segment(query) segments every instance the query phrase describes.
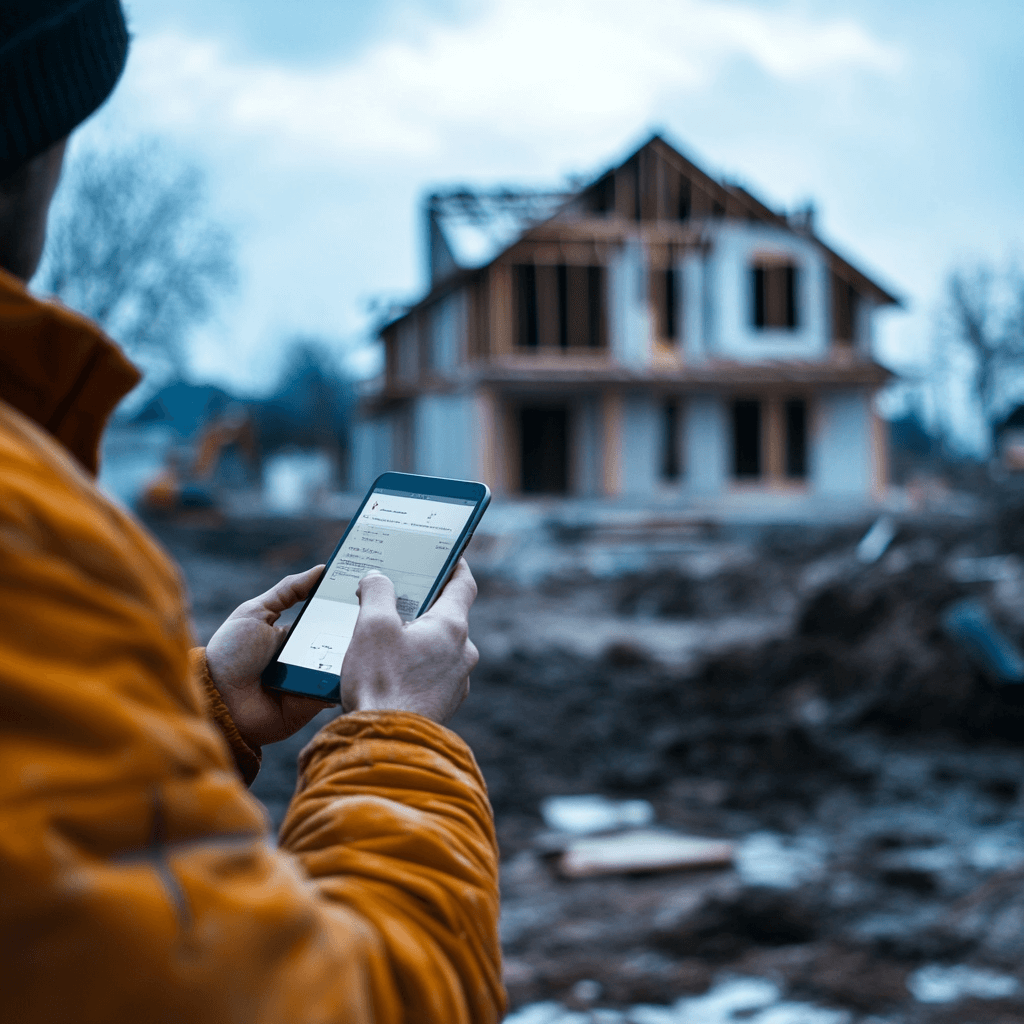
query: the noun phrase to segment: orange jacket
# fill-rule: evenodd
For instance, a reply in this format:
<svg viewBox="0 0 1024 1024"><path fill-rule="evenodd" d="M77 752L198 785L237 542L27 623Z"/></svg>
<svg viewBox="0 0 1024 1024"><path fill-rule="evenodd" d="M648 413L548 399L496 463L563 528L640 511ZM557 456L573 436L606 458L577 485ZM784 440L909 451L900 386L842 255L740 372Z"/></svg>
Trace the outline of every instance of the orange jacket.
<svg viewBox="0 0 1024 1024"><path fill-rule="evenodd" d="M135 370L93 324L58 306L37 301L13 278L0 271L0 1001L2 1018L27 1024L62 1021L144 1024L366 1024L494 1022L504 1011L497 933L497 850L485 787L470 751L454 734L413 713L362 713L343 716L323 729L302 755L298 788L275 848L260 804L246 792L230 752L250 775L258 765L212 692L205 696L201 652L190 669L190 636L178 573L151 537L94 486L99 436L113 406L138 378Z"/></svg>

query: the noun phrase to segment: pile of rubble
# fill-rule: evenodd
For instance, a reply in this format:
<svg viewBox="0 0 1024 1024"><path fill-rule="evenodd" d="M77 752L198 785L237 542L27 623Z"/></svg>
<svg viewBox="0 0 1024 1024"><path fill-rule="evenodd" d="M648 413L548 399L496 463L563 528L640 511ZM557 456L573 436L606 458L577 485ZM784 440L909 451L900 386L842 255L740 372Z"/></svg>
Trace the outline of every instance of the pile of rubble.
<svg viewBox="0 0 1024 1024"><path fill-rule="evenodd" d="M749 1020L764 1024L825 1024L1024 1020L1024 685L1019 646L1024 638L1024 513L1009 506L986 516L876 523L868 544L868 522L839 527L726 528L706 523L593 526L556 522L512 536L484 538L472 562L481 587L471 630L482 654L471 697L452 724L472 744L489 785L503 853L503 941L515 1024L633 1024ZM209 624L310 555L277 548L274 565L236 551L217 566L177 534L172 540L192 585L198 621ZM294 758L307 733L268 750L255 791L278 821L294 785ZM588 837L545 821L542 810L565 796L583 797L625 816Z"/></svg>
<svg viewBox="0 0 1024 1024"><path fill-rule="evenodd" d="M765 530L752 540L720 532L621 572L594 573L586 532L574 535L575 565L561 552L557 572L523 587L481 565L481 610L474 632L485 655L455 726L471 741L491 788L503 851L507 978L514 1001L554 1020L717 1020L699 999L742 976L781 993L771 1005L735 1007L736 1019L776 1021L916 1020L1022 1020L1024 1000L1014 978L1024 955L1024 827L1022 815L1024 688L994 669L992 651L1014 646L1024 633L1024 571L1014 511L987 520L896 523L879 551L864 553L864 527L831 531ZM663 836L636 834L632 866L622 841L584 850L587 857L618 858L618 874L565 870L567 852L540 817L546 800L568 794L649 801ZM732 866L690 865L687 871L656 873L651 861L669 838L734 843ZM598 1008L621 1016L590 1016L576 988L592 982ZM981 642L954 627L968 609Z"/></svg>

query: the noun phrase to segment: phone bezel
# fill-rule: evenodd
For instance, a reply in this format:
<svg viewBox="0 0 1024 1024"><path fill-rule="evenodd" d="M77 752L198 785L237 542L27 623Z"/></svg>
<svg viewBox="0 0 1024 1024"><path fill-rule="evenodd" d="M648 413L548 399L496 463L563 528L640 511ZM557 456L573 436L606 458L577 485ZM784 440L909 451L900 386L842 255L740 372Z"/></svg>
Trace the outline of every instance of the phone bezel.
<svg viewBox="0 0 1024 1024"><path fill-rule="evenodd" d="M415 617L422 615L432 604L449 578L490 501L490 490L485 484L473 481L424 476L395 472L387 472L380 475L370 487L328 559L322 572L261 678L264 688L284 693L309 697L331 704L341 704L340 676L280 662L279 656L325 577L327 572L370 498L381 489L401 491L414 496L447 497L476 501L473 510L465 526L453 546L450 554Z"/></svg>

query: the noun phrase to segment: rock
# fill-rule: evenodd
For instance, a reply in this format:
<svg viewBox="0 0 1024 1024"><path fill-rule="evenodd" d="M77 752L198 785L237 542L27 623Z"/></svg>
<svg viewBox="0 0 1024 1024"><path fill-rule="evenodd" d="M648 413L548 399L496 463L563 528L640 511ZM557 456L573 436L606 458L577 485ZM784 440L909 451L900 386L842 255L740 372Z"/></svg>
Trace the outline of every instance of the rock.
<svg viewBox="0 0 1024 1024"><path fill-rule="evenodd" d="M600 982L590 979L582 979L573 985L569 995L568 1004L572 1009L582 1009L587 1008L600 999L603 993L603 987Z"/></svg>
<svg viewBox="0 0 1024 1024"><path fill-rule="evenodd" d="M822 876L824 869L824 857L821 844L804 840L796 843L776 833L764 831L752 834L743 840L736 848L736 866L741 878L749 885L786 889L794 889Z"/></svg>
<svg viewBox="0 0 1024 1024"><path fill-rule="evenodd" d="M656 923L651 941L658 947L677 955L697 955L722 959L733 958L754 944L773 946L805 942L815 937L820 926L819 908L801 892L754 886L733 885L709 886L706 892L691 899L688 906L682 905L670 921L664 916Z"/></svg>
<svg viewBox="0 0 1024 1024"><path fill-rule="evenodd" d="M964 965L946 966L931 964L917 970L907 979L907 987L917 1001L925 1003L954 1003L970 997L987 1000L1002 999L1015 995L1021 987L1019 980L1011 976Z"/></svg>
<svg viewBox="0 0 1024 1024"><path fill-rule="evenodd" d="M942 622L946 634L963 649L971 660L998 682L1004 684L1024 684L1024 658L1017 646L1010 641L996 625L983 605L977 599L964 599L954 604L943 613Z"/></svg>
<svg viewBox="0 0 1024 1024"><path fill-rule="evenodd" d="M989 962L1015 969L1024 961L1024 869L1017 869L998 873L957 902L937 924L937 930L947 938L950 947L964 951L974 949Z"/></svg>
<svg viewBox="0 0 1024 1024"><path fill-rule="evenodd" d="M581 835L631 827L640 827L652 824L655 818L654 807L646 800L613 801L603 796L590 794L578 796L556 796L545 798L540 807L542 819L549 828L572 834Z"/></svg>
<svg viewBox="0 0 1024 1024"><path fill-rule="evenodd" d="M880 516L856 546L856 559L863 564L875 563L885 552L897 533L897 526L890 516Z"/></svg>

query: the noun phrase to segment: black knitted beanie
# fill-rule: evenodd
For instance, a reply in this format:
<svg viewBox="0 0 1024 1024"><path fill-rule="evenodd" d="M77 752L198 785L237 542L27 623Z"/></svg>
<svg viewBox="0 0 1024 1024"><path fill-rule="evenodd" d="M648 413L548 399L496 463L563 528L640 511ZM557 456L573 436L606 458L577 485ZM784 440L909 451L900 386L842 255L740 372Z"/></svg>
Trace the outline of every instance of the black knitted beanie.
<svg viewBox="0 0 1024 1024"><path fill-rule="evenodd" d="M128 45L128 35L120 0L0 0L0 181L57 142L93 113L110 94L124 67Z"/></svg>

